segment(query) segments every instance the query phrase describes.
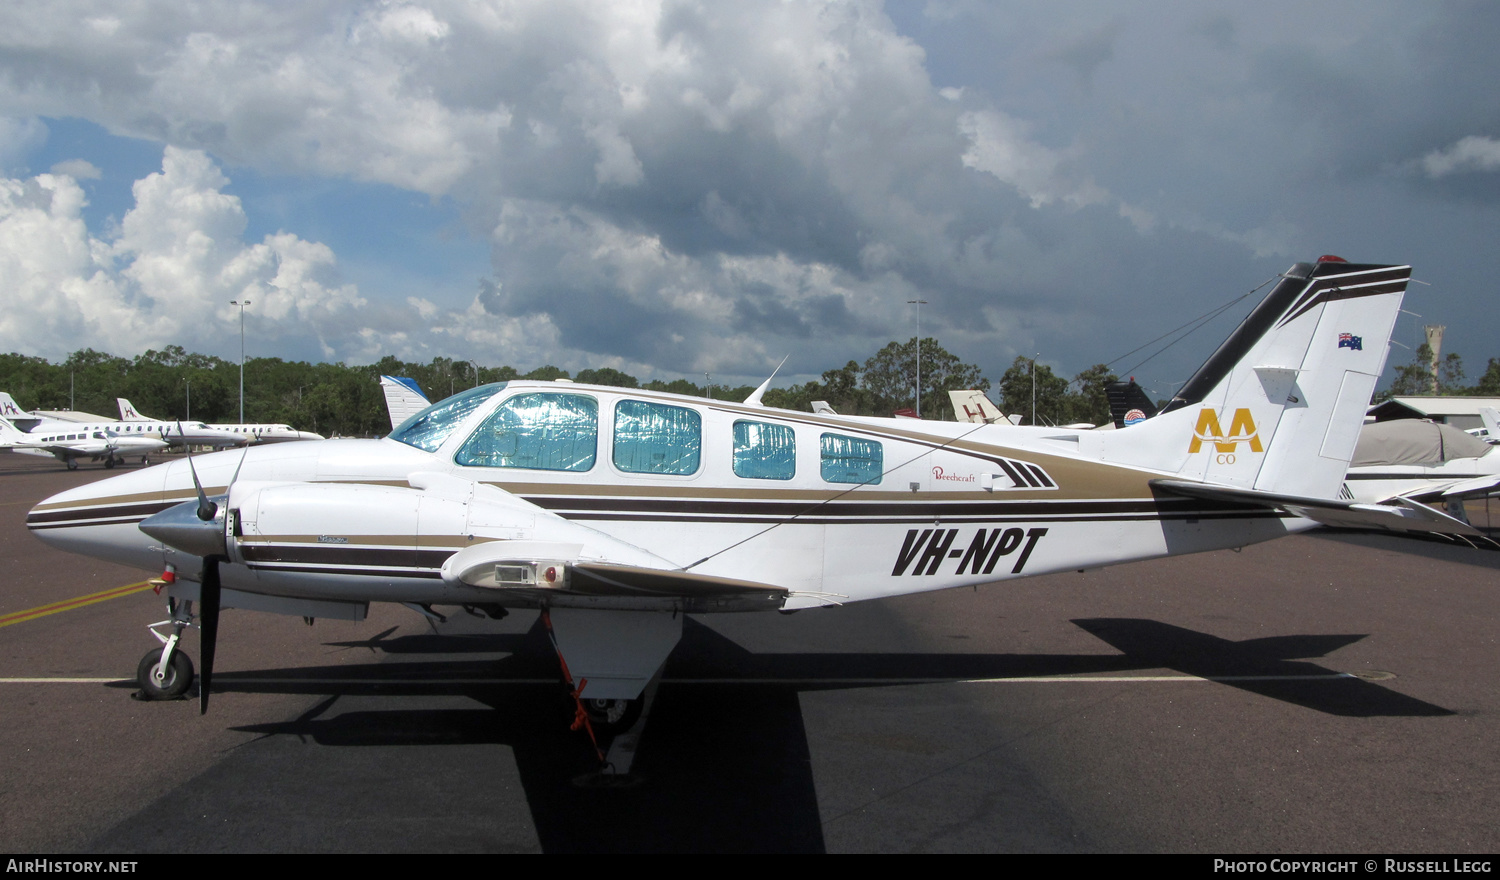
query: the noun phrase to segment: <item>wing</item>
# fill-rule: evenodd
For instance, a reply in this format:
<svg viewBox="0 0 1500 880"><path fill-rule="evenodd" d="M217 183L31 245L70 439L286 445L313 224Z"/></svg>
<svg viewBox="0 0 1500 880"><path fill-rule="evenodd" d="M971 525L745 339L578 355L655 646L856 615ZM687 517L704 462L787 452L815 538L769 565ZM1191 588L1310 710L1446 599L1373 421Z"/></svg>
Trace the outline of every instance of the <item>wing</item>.
<svg viewBox="0 0 1500 880"><path fill-rule="evenodd" d="M22 443L12 448L34 450L47 453L62 459L91 456L104 455L109 451L108 445L103 443L91 444L76 444L68 445L37 443Z"/></svg>
<svg viewBox="0 0 1500 880"><path fill-rule="evenodd" d="M1434 487L1424 487L1403 493L1399 497L1420 501L1433 500L1446 500L1470 496L1481 497L1496 493L1500 488L1500 474L1491 474L1458 481Z"/></svg>
<svg viewBox="0 0 1500 880"><path fill-rule="evenodd" d="M782 607L789 591L773 585L705 575L678 570L617 563L604 560L579 558L582 545L499 540L467 547L449 558L442 567L443 580L494 590L515 598L524 598L542 604L648 610L678 609L689 612L769 610Z"/></svg>

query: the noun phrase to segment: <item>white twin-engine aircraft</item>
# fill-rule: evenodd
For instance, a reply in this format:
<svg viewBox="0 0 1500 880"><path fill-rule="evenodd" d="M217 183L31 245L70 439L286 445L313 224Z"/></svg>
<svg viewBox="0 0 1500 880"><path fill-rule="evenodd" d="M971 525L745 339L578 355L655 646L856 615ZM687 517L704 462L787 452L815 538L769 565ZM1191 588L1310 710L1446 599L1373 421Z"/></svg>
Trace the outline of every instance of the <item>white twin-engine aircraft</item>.
<svg viewBox="0 0 1500 880"><path fill-rule="evenodd" d="M200 700L205 710L220 607L237 607L316 617L362 619L370 601L401 602L430 614L432 605L541 610L589 711L617 718L637 701L680 637L683 613L793 610L1251 544L1330 522L1452 532L1473 530L1436 510L1400 498L1390 507L1339 500L1339 492L1410 273L1408 266L1357 265L1328 258L1294 266L1158 417L1110 432L828 415L765 408L758 392L742 404L614 387L523 381L481 386L438 402L408 419L385 439L295 443L208 454L116 477L54 495L29 512L29 529L52 546L168 574L173 635L142 659L138 675L148 696L180 694L190 686L193 665L175 645L197 602L202 630ZM1368 340L1360 349L1338 344L1343 333Z"/></svg>
<svg viewBox="0 0 1500 880"><path fill-rule="evenodd" d="M149 455L165 448L169 444L155 437L122 435L111 431L92 429L77 424L50 433L30 434L21 431L8 420L0 418L0 450L19 452L54 457L63 462L69 470L77 469L80 458L104 463L105 468L112 468L124 462L128 456L140 455L142 465L146 464Z"/></svg>
<svg viewBox="0 0 1500 880"><path fill-rule="evenodd" d="M101 432L115 435L122 438L157 438L165 441L168 446L209 446L220 448L246 444L246 436L212 428L200 422L176 420L172 421L150 420L118 421L110 420L96 421L93 417L83 421L53 419L23 410L7 392L0 392L0 416L13 422L27 434L52 436Z"/></svg>
<svg viewBox="0 0 1500 880"><path fill-rule="evenodd" d="M276 423L259 423L255 424L209 424L206 428L245 438L250 443L267 443L324 439L322 435L312 432L297 431L286 424ZM158 421L141 415L129 400L124 398L116 398L121 421L131 425Z"/></svg>

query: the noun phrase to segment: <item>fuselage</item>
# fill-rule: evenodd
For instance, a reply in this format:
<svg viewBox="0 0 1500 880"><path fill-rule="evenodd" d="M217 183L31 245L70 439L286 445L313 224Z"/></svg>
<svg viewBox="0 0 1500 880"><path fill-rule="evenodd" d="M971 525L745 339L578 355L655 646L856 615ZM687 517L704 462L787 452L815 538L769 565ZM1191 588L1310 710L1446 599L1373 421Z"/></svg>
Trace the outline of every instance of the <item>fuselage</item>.
<svg viewBox="0 0 1500 880"><path fill-rule="evenodd" d="M34 507L28 526L49 545L155 571L171 563L193 578L197 562L146 537L136 526L144 518L195 497L190 463L210 496L238 480L231 508L250 492L300 499L295 503L238 511L231 563L220 568L226 587L249 592L330 600L444 603L495 601L495 593L442 582L436 572L459 548L485 540L548 540L560 518L640 549L686 572L784 587L789 608L838 603L1255 543L1312 525L1305 520L1262 509L1159 495L1148 482L1164 472L1114 464L1126 431L1098 432L820 415L636 390L560 383L514 382L458 394L407 421L390 438L265 446L200 455L68 490ZM527 503L519 512L412 488L424 472L490 485Z"/></svg>
<svg viewBox="0 0 1500 880"><path fill-rule="evenodd" d="M211 427L200 422L152 421L111 421L95 423L78 423L49 420L41 420L26 432L40 439L87 434L91 436L96 432L110 432L120 437L140 437L161 439L169 445L178 445L224 447L242 445L248 440L244 435Z"/></svg>
<svg viewBox="0 0 1500 880"><path fill-rule="evenodd" d="M110 431L71 431L66 433L34 435L11 435L10 439L0 442L0 447L40 455L49 455L66 462L79 458L109 459L111 464L132 455L145 456L167 447L166 442L154 437L120 435Z"/></svg>
<svg viewBox="0 0 1500 880"><path fill-rule="evenodd" d="M253 424L208 424L209 428L243 436L253 443L270 443L326 439L322 435L312 432L297 430L286 424L274 423L255 423Z"/></svg>

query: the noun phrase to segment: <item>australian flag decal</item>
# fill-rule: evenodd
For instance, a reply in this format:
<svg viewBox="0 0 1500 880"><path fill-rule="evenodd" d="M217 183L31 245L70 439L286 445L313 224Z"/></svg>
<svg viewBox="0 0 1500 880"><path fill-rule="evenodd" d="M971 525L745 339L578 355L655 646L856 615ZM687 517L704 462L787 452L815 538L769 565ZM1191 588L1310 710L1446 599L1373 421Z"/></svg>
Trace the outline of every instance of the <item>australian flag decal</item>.
<svg viewBox="0 0 1500 880"><path fill-rule="evenodd" d="M1338 348L1347 348L1357 351L1362 351L1362 337L1353 335L1349 333L1339 333Z"/></svg>

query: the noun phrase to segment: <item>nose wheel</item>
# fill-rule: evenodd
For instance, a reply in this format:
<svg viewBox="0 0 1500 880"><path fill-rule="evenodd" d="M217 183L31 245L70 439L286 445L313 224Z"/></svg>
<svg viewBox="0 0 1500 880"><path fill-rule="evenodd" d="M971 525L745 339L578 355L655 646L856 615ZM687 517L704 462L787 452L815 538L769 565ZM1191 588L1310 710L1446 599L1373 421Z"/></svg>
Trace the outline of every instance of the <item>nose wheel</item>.
<svg viewBox="0 0 1500 880"><path fill-rule="evenodd" d="M171 700L183 697L191 686L194 676L194 669L191 659L181 651L173 650L164 665L162 661L164 650L152 649L145 654L138 665L136 676L143 698L147 700Z"/></svg>
<svg viewBox="0 0 1500 880"><path fill-rule="evenodd" d="M187 693L194 679L194 667L192 661L179 647L182 631L192 624L191 602L169 597L167 602L170 618L150 626L152 634L162 643L162 648L149 650L137 664L136 678L141 690L135 698L148 701L180 699ZM164 636L154 628L166 625L171 628L171 636Z"/></svg>

